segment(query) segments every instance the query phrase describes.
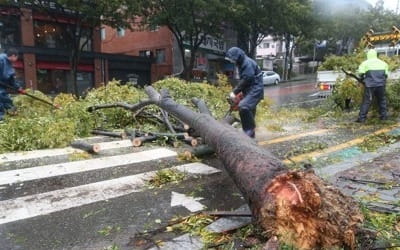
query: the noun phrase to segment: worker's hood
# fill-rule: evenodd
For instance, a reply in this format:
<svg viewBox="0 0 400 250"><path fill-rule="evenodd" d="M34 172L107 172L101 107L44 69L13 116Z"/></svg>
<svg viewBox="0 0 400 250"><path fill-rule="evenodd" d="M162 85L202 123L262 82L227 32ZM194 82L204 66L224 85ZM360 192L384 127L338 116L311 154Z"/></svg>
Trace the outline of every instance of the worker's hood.
<svg viewBox="0 0 400 250"><path fill-rule="evenodd" d="M377 51L374 49L370 49L367 53L367 59L376 59L377 57Z"/></svg>
<svg viewBox="0 0 400 250"><path fill-rule="evenodd" d="M241 64L246 56L244 51L241 49L237 47L232 47L226 52L226 56L225 59L233 63Z"/></svg>

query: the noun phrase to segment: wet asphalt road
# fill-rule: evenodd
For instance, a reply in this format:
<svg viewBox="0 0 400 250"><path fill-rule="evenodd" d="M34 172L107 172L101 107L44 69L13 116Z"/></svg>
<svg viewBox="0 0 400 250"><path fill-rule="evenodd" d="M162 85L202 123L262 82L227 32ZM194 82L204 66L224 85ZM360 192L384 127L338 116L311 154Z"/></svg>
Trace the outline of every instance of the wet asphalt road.
<svg viewBox="0 0 400 250"><path fill-rule="evenodd" d="M270 98L274 101L274 105L280 107L294 106L303 107L315 106L318 103L324 100L318 97L319 90L315 88L315 81L312 77L308 79L298 80L299 81L282 82L277 85L271 85L265 86L264 91L264 95Z"/></svg>

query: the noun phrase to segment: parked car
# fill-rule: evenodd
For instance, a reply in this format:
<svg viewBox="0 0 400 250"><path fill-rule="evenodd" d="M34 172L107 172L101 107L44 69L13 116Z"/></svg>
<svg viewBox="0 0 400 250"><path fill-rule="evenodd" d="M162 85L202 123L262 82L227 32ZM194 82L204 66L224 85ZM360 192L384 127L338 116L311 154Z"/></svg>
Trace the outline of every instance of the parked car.
<svg viewBox="0 0 400 250"><path fill-rule="evenodd" d="M280 81L280 75L273 71L262 71L263 75L263 84L266 85L273 84L277 85Z"/></svg>

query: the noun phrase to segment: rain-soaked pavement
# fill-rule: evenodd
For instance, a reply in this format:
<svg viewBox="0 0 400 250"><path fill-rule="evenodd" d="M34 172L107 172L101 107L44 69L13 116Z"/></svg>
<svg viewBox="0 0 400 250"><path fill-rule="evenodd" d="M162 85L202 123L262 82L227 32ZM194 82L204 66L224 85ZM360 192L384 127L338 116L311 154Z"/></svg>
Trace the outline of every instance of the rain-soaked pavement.
<svg viewBox="0 0 400 250"><path fill-rule="evenodd" d="M274 101L274 105L279 107L292 106L305 107L314 106L324 100L319 97L319 91L316 87L316 81L314 75L310 75L305 77L301 77L292 81L282 82L277 85L269 85L264 88L265 96L270 98Z"/></svg>
<svg viewBox="0 0 400 250"><path fill-rule="evenodd" d="M94 138L110 148L88 160L71 162L71 151L49 151L45 153L10 155L0 155L0 250L22 249L26 250L37 249L139 249L144 246L155 246L151 244L138 246L133 237L136 233L150 231L165 227L170 219L189 215L197 212L214 210L227 211L245 207L245 201L217 158L212 156L203 158L201 164L179 160L177 156L183 149L177 148L147 146L133 149L122 142L110 146L110 139L102 138ZM260 128L257 132L257 142L289 165L311 162L319 175L339 187L346 193L365 200L368 195L377 199L367 205L381 211L398 211L398 200L400 196L400 160L399 153L400 147L397 143L382 147L375 152L367 153L361 151L357 145L365 136L377 131L381 133L392 132L397 134L397 119L389 126L377 126L370 124L355 127L350 117L346 125L339 127L328 123L317 122L303 126L299 124L286 125L284 131L273 132ZM314 81L310 78L292 82L281 83L277 86L269 86L265 88L265 95L275 100L275 106L312 106L322 101L317 96ZM147 182L159 169L176 169L184 174L184 180L177 183L169 183L160 187L152 187ZM163 241L177 237L182 237L186 243L178 247L172 243L164 245L164 249L201 249L202 243L187 236L167 235ZM316 147L310 152L304 151L311 146Z"/></svg>

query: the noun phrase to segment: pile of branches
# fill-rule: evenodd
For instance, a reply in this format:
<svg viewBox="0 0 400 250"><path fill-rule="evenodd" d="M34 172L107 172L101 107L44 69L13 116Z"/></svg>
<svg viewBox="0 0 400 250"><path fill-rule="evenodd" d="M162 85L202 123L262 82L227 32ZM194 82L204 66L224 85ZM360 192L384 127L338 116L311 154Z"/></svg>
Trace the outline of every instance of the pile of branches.
<svg viewBox="0 0 400 250"><path fill-rule="evenodd" d="M175 147L179 146L181 141L182 142L189 145L194 149L185 151L186 156L189 158L196 156L206 155L215 152L212 148L204 143L204 141L198 133L190 126L175 116L170 116L168 112L160 107L154 110L154 107L149 108L147 107L156 105L156 102L150 99L146 99L133 104L122 102L107 104L94 105L87 108L88 112L92 113L98 110L114 108L121 108L126 110L132 112L133 118L137 120L141 120L146 119L146 121L155 123L156 127L164 127L167 132L161 131L142 131L129 128L125 128L123 132L117 132L102 130L100 129L92 130L92 134L114 137L124 139L130 139L134 147L142 146L146 142L160 141L165 142ZM204 100L197 98L192 98L191 102L196 106L200 113L212 116L211 112ZM229 124L238 121L229 111L227 115L220 121Z"/></svg>

